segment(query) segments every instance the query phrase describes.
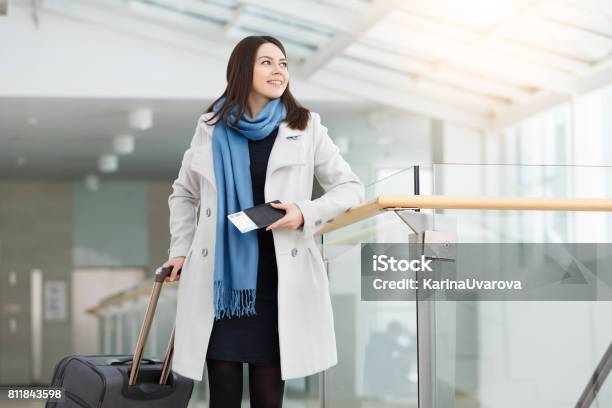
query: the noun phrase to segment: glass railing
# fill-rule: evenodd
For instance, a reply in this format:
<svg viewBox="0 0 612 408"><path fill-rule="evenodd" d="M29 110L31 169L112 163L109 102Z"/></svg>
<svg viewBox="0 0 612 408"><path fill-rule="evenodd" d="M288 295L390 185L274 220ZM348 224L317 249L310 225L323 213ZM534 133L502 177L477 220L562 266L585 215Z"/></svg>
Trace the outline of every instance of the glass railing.
<svg viewBox="0 0 612 408"><path fill-rule="evenodd" d="M594 301L363 301L361 297L361 243L410 243L425 229L444 232L450 229L460 243L609 243L612 214L601 212L424 209L396 211L389 209L378 215L324 234L321 249L328 270L338 352L338 364L324 373L286 382L285 405L291 407L451 407L550 407L571 406L577 403L612 339L612 327L609 323L612 302ZM605 183L612 168L597 167L529 166L480 166L442 165L419 169L419 190L422 195L575 198L603 198L611 196ZM129 291L143 290L142 296L101 307L95 312L99 319L101 354L128 354L133 351L152 283L147 281ZM176 285L167 285L163 290L145 353L147 357L162 358L174 320L176 305ZM415 168L395 170L366 187L366 199L387 195L413 196L415 191ZM206 407L207 379L205 375L203 381L195 383L191 407ZM592 406L604 406L611 397L609 380L600 384ZM248 373L245 369L243 406L248 406ZM421 223L409 227L411 219Z"/></svg>
<svg viewBox="0 0 612 408"><path fill-rule="evenodd" d="M318 374L304 378L288 380L285 385L284 403L291 408L321 407L324 397L328 407L354 407L357 401L371 401L377 407L399 401L416 407L416 317L414 304L399 302L387 302L383 305L369 304L360 302L359 250L361 242L406 242L410 229L394 214L390 212L324 235L326 256L328 262L339 357L339 364L327 372L326 378ZM134 350L149 298L153 279L147 279L137 286L129 288L101 302L101 306L91 312L98 318L100 354L131 354ZM148 340L143 355L150 358L163 359L176 312L177 284L166 284L162 290ZM367 199L386 194L411 194L414 190L414 168L398 169L366 187ZM203 382L195 382L190 408L207 407L208 381L204 371ZM248 370L244 370L242 406L249 407L248 382ZM420 171L422 179L431 180L431 168ZM389 370L393 370L396 383L388 381ZM423 186L425 191L431 191L431 181Z"/></svg>
<svg viewBox="0 0 612 408"><path fill-rule="evenodd" d="M325 234L323 238L323 253L327 265L334 316L338 356L338 364L325 372L324 398L326 407L351 408L360 406L373 408L392 407L418 407L416 329L416 306L414 302L389 301L381 302L366 302L361 300L361 242L378 243L407 243L411 231L397 215L389 211L379 215ZM411 195L414 191L414 177L415 171L413 167L399 170L365 187L367 200L383 195ZM422 191L431 191L431 182L421 186ZM421 169L420 174L431 174L431 169L427 172Z"/></svg>
<svg viewBox="0 0 612 408"><path fill-rule="evenodd" d="M566 407L575 405L612 339L612 302L602 300L612 284L610 271L598 267L608 259L580 258L585 265L595 265L599 278L593 301L457 301L425 302L429 309L426 314L434 318L429 333L423 333L430 341L430 355L420 357L422 362L429 360L428 388L423 390L422 400L427 406L440 407ZM610 183L612 168L567 166L435 165L434 170L434 194L449 196L494 196L564 198L612 198ZM612 236L612 214L608 212L452 210L436 210L434 219L442 215L456 219L456 234L459 243L556 243L560 246L571 243L610 243ZM610 401L609 383L594 400L592 407L607 406L603 401ZM529 274L537 274L539 269L523 262L517 257L515 265L504 264L504 268L529 268Z"/></svg>
<svg viewBox="0 0 612 408"><path fill-rule="evenodd" d="M592 376L584 388L583 392L575 408L588 408L592 406L603 407L611 406L612 402L612 380L609 379L612 368L612 341L601 359Z"/></svg>

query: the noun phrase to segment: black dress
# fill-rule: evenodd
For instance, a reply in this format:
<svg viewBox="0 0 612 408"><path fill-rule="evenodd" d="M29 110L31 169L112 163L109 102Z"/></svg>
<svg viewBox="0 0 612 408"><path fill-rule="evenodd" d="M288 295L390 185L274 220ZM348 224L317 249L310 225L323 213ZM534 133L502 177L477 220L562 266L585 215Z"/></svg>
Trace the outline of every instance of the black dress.
<svg viewBox="0 0 612 408"><path fill-rule="evenodd" d="M257 230L259 254L255 308L256 316L226 317L214 321L207 351L207 358L229 361L239 361L264 366L276 366L280 365L277 306L277 265L272 232L262 228ZM263 139L256 141L248 140L254 206L265 202L264 189L268 159L277 135L278 128Z"/></svg>

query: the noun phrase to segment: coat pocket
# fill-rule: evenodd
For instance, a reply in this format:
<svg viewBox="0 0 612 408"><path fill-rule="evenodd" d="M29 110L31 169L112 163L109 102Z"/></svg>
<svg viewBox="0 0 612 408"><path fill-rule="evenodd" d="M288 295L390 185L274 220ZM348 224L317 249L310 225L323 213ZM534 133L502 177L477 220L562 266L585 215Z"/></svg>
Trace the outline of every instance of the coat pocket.
<svg viewBox="0 0 612 408"><path fill-rule="evenodd" d="M308 253L311 258L313 271L312 272L317 280L322 283L325 287L329 287L329 282L326 269L325 264L320 252L314 242L308 243Z"/></svg>

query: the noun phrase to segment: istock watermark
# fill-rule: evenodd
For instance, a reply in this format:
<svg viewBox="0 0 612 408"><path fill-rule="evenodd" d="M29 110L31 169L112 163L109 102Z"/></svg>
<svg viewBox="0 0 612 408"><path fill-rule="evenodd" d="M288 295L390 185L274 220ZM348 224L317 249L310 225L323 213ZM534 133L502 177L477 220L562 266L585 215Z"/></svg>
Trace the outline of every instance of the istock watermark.
<svg viewBox="0 0 612 408"><path fill-rule="evenodd" d="M361 247L361 298L365 301L431 300L442 301L488 301L492 300L549 301L612 301L612 244L604 243L479 243L439 244L379 243L364 243Z"/></svg>
<svg viewBox="0 0 612 408"><path fill-rule="evenodd" d="M409 270L415 271L428 271L432 272L431 265L432 259L427 259L422 254L420 259L406 260L408 259L397 259L392 256L382 255L372 255L372 271L383 272L388 270L395 271L400 271L405 272Z"/></svg>

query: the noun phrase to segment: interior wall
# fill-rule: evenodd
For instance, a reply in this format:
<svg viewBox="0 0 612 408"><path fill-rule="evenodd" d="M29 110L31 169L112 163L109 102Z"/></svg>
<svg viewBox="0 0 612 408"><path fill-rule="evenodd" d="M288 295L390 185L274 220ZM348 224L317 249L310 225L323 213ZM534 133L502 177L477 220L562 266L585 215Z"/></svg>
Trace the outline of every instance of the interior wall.
<svg viewBox="0 0 612 408"><path fill-rule="evenodd" d="M73 243L72 216L73 203L71 182L20 182L0 181L0 384L29 384L32 380L32 320L30 275L33 270L42 271L44 289L42 305L48 300L49 281L65 290L55 298L54 314L42 313L42 363L40 380L45 381L50 379L55 362L71 351L70 310L69 306L70 278L72 263L71 251Z"/></svg>
<svg viewBox="0 0 612 408"><path fill-rule="evenodd" d="M167 259L167 248L169 240L167 199L171 182L101 182L98 192L86 191L80 182L60 181L0 181L0 291L0 384L27 384L33 382L32 329L31 289L30 278L32 271L40 271L42 275L42 297L37 303L42 309L38 315L42 317L42 364L39 381L50 381L55 364L63 357L75 352L72 322L74 289L72 285L73 269L89 267L102 268L118 275L104 279L117 280L111 286L120 281L122 289L140 280L131 276L131 280L120 279L120 273L131 267L149 274ZM89 287L94 287L98 295L106 292L92 281Z"/></svg>
<svg viewBox="0 0 612 408"><path fill-rule="evenodd" d="M73 259L75 267L143 266L148 264L148 204L147 183L138 181L109 181L103 180L99 185L98 191L90 191L86 189L83 183L78 182L74 183L74 238Z"/></svg>

